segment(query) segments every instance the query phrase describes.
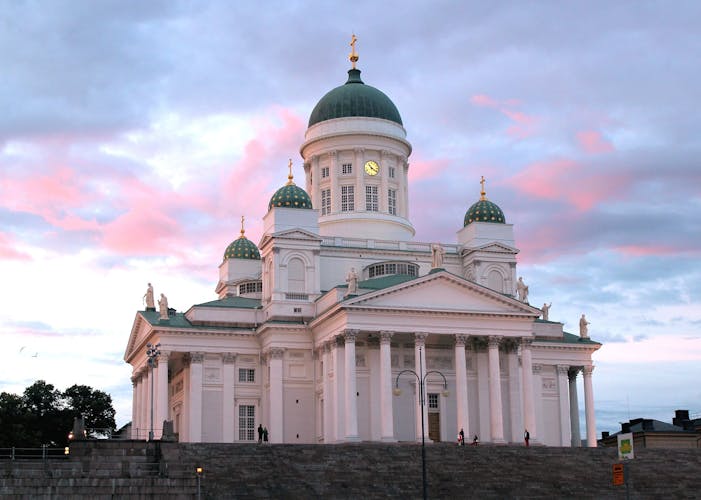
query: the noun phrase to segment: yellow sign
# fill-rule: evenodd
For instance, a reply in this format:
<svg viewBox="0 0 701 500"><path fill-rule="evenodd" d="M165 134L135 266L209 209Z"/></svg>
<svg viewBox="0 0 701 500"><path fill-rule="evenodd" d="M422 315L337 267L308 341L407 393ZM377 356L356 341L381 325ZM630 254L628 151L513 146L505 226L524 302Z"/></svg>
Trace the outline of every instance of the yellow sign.
<svg viewBox="0 0 701 500"><path fill-rule="evenodd" d="M624 464L613 464L613 485L618 486L625 484L624 468Z"/></svg>

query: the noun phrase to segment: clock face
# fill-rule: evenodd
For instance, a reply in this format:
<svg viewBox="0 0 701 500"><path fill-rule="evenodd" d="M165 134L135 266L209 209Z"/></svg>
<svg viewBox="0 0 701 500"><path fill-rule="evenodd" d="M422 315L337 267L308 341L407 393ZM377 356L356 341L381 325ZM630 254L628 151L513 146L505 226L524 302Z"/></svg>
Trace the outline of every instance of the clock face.
<svg viewBox="0 0 701 500"><path fill-rule="evenodd" d="M366 162L364 167L367 174L373 176L378 174L379 172L379 166L376 162L371 160Z"/></svg>

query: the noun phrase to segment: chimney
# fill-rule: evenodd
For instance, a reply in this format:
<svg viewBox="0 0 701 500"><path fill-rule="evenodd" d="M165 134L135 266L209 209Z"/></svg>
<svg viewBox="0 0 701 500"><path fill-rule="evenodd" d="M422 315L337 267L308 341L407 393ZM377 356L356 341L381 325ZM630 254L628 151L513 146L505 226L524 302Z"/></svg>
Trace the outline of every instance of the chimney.
<svg viewBox="0 0 701 500"><path fill-rule="evenodd" d="M602 431L602 439L604 439L608 438L610 434L609 433L608 431Z"/></svg>
<svg viewBox="0 0 701 500"><path fill-rule="evenodd" d="M684 421L688 421L689 419L689 411L687 410L675 410L675 416L672 423L677 426L682 427L684 426Z"/></svg>
<svg viewBox="0 0 701 500"><path fill-rule="evenodd" d="M630 433L631 431L629 422L625 422L627 423L621 423L621 432L624 433Z"/></svg>

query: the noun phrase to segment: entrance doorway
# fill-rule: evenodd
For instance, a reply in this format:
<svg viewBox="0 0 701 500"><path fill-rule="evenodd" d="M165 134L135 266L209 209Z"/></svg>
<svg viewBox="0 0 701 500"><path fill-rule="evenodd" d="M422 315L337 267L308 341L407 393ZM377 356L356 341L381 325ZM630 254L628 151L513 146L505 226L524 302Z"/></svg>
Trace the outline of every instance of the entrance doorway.
<svg viewBox="0 0 701 500"><path fill-rule="evenodd" d="M441 438L440 420L439 403L439 393L428 393L428 436L431 441L436 442L440 442Z"/></svg>

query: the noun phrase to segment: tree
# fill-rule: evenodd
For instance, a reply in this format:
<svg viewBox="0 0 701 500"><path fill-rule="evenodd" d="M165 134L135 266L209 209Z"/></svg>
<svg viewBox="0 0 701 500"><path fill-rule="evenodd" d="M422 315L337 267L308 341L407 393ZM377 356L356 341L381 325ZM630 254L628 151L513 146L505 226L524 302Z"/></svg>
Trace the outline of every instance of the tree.
<svg viewBox="0 0 701 500"><path fill-rule="evenodd" d="M115 411L112 405L112 401L111 396L102 391L83 385L74 385L64 390L63 395L67 409L75 416L82 415L84 420L84 424L89 437L108 436L114 431L116 426L115 419Z"/></svg>
<svg viewBox="0 0 701 500"><path fill-rule="evenodd" d="M74 417L82 414L89 437L109 436L115 427L115 411L112 406L112 399L108 394L85 385L75 385L62 392L43 380L39 380L26 388L22 396L4 392L0 394L0 447L38 447L44 445L52 447L64 447L68 442L68 435L72 428Z"/></svg>
<svg viewBox="0 0 701 500"><path fill-rule="evenodd" d="M38 434L30 429L27 425L28 413L22 397L3 391L0 395L0 447L9 447L16 446L16 443L27 443L27 446L36 446L40 443Z"/></svg>

